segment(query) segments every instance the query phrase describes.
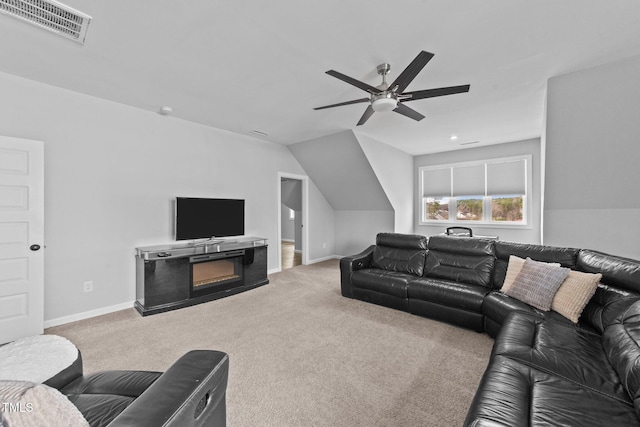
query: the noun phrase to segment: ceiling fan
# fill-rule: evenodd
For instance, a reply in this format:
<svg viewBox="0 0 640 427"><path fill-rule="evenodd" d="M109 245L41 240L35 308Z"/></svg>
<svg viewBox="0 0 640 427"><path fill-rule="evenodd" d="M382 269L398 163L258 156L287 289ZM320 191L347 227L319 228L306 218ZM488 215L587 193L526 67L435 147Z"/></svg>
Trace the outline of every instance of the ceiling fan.
<svg viewBox="0 0 640 427"><path fill-rule="evenodd" d="M386 77L390 70L390 64L384 63L377 66L377 73L382 76L382 84L376 87L360 81L333 70L326 71L326 73L369 93L369 97L313 108L317 110L359 103L369 102L370 104L367 108L357 124L358 126L364 124L374 112L393 111L417 121L422 120L425 116L403 104L415 100L469 92L470 85L463 85L415 91L404 92L410 83L432 58L434 54L422 50L418 55L390 85L386 82Z"/></svg>

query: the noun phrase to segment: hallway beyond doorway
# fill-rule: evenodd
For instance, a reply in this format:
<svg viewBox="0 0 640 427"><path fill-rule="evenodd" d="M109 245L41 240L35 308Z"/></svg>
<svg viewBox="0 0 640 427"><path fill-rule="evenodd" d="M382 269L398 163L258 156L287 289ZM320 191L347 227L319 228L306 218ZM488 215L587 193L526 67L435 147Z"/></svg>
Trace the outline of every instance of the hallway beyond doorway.
<svg viewBox="0 0 640 427"><path fill-rule="evenodd" d="M302 254L299 252L295 252L295 244L292 242L287 242L283 241L281 244L281 269L283 270L297 266L302 264Z"/></svg>

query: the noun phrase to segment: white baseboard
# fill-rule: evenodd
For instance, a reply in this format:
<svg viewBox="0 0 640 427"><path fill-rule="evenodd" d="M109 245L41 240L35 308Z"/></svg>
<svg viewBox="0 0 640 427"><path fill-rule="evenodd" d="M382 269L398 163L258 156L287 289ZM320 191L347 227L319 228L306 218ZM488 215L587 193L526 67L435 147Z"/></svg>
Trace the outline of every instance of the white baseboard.
<svg viewBox="0 0 640 427"><path fill-rule="evenodd" d="M61 325L102 315L121 310L132 308L134 307L134 301L124 303L92 310L48 320L44 320L44 329Z"/></svg>
<svg viewBox="0 0 640 427"><path fill-rule="evenodd" d="M332 259L338 259L342 258L341 256L337 255L332 255L328 256L314 259L312 260L308 260L308 264L313 264L325 261Z"/></svg>
<svg viewBox="0 0 640 427"><path fill-rule="evenodd" d="M331 255L329 256L323 257L311 260L308 260L307 266L308 265L309 265L325 261L332 259L339 259L343 257L344 256L336 255ZM268 270L267 274L269 275L281 272L282 270L277 268L273 268L275 269Z"/></svg>

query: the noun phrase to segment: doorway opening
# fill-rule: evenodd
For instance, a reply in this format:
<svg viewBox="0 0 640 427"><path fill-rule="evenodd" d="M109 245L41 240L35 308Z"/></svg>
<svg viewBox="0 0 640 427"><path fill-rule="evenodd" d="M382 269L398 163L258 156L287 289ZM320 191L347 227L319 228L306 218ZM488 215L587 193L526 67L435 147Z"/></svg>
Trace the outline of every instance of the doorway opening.
<svg viewBox="0 0 640 427"><path fill-rule="evenodd" d="M308 216L307 207L307 177L280 173L279 177L278 208L279 208L278 259L280 271L300 265L307 264L308 260L308 231L306 225Z"/></svg>

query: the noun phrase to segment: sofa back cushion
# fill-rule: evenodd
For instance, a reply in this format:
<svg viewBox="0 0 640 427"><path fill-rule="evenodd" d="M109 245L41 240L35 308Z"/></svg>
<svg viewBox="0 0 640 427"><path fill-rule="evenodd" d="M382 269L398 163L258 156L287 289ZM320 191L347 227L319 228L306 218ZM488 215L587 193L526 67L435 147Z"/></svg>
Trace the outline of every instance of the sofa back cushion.
<svg viewBox="0 0 640 427"><path fill-rule="evenodd" d="M602 333L607 326L617 320L628 307L640 298L640 261L611 255L596 251L583 249L579 251L575 268L579 271L602 274L601 282L593 297L586 306L581 318Z"/></svg>
<svg viewBox="0 0 640 427"><path fill-rule="evenodd" d="M617 321L606 328L603 334L603 345L610 363L616 371L623 385L633 401L636 412L640 417L640 300L626 309L617 320Z"/></svg>
<svg viewBox="0 0 640 427"><path fill-rule="evenodd" d="M606 285L621 288L635 292L640 294L640 261L611 255L596 251L583 249L578 252L576 269L580 271L591 273L600 273L603 275L601 282Z"/></svg>
<svg viewBox="0 0 640 427"><path fill-rule="evenodd" d="M586 323L602 334L607 327L612 324L618 322L621 317L628 308L635 303L640 300L640 295L636 293L621 288L613 287L600 283L596 289L595 293L586 306L580 318L580 323Z"/></svg>
<svg viewBox="0 0 640 427"><path fill-rule="evenodd" d="M550 263L558 263L563 267L575 269L579 249L517 243L500 241L495 241L495 252L496 260L492 287L499 290L504 282L510 255L514 255L523 259L530 258L535 261Z"/></svg>
<svg viewBox="0 0 640 427"><path fill-rule="evenodd" d="M494 241L486 239L442 236L431 236L428 242L428 249L424 272L423 276L461 282L490 288L495 259L494 254Z"/></svg>
<svg viewBox="0 0 640 427"><path fill-rule="evenodd" d="M418 276L422 276L423 272L427 247L427 240L425 236L393 233L378 233L376 240L376 245L373 251L372 260L372 267L389 271L394 271L412 274Z"/></svg>

